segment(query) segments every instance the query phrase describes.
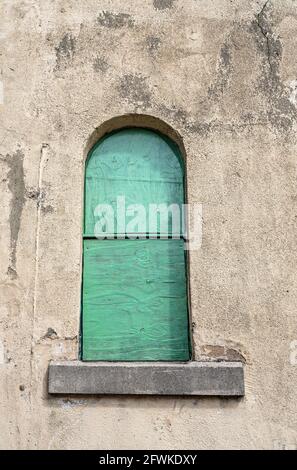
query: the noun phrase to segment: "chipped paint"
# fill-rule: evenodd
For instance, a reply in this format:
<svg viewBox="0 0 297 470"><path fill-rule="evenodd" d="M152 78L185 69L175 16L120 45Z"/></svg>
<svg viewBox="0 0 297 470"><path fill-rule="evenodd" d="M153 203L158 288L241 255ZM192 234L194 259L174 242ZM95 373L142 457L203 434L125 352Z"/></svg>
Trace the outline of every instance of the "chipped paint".
<svg viewBox="0 0 297 470"><path fill-rule="evenodd" d="M293 80L288 83L287 84L288 87L290 91L289 92L289 99L292 104L296 107L297 107L297 80Z"/></svg>

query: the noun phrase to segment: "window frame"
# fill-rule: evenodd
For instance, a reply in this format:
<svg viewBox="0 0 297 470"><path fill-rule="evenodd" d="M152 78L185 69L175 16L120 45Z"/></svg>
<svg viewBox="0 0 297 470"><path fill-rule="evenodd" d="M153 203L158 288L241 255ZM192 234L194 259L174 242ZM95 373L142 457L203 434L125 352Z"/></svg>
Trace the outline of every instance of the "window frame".
<svg viewBox="0 0 297 470"><path fill-rule="evenodd" d="M179 363L176 369L176 363L143 363L83 362L79 360L50 361L48 369L48 394L61 396L78 395L133 395L206 397L218 397L241 398L245 395L244 378L244 367L242 361L202 361L197 359L192 334L191 287L190 283L191 261L188 251L186 251L187 261L187 278L189 323L190 327L189 331L192 351L191 360L185 363ZM184 164L184 178L185 203L188 203L187 178L187 164L186 152L183 140L179 133L162 119L147 114L126 114L109 118L94 130L84 144L84 150L82 162L82 181L81 206L83 215L84 201L84 178L85 162L90 150L105 134L121 128L140 127L158 131L172 139L178 145ZM81 260L82 260L83 220L81 220ZM78 317L79 330L81 326L81 307ZM182 377L180 382L172 381L172 377L178 377ZM80 340L77 353L80 358ZM82 281L82 261L80 272ZM157 378L152 384L152 377ZM171 373L176 370L176 374Z"/></svg>

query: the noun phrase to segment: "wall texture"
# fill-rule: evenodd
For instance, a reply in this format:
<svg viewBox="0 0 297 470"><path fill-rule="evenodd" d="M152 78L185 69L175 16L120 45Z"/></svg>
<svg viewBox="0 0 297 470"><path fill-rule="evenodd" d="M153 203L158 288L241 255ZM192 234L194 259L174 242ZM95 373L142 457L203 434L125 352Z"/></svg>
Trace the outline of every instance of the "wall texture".
<svg viewBox="0 0 297 470"><path fill-rule="evenodd" d="M293 341L297 340L296 302L297 294L297 240L296 130L297 112L297 3L293 0L124 0L1 0L0 50L0 180L1 202L0 225L0 448L217 448L297 447L297 415L296 404L297 370ZM183 138L188 176L188 200L203 204L203 237L201 249L190 254L190 272L193 334L196 359L224 358L245 360L246 395L243 399L94 397L56 398L47 396L47 367L50 359L77 359L80 306L82 209L84 159L96 128L114 117L128 113L152 115L172 126Z"/></svg>

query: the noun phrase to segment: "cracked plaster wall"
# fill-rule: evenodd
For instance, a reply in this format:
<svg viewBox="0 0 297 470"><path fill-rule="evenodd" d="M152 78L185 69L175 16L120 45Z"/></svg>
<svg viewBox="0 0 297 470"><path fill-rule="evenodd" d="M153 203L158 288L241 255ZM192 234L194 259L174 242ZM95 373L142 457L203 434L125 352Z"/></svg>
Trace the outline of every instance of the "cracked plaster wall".
<svg viewBox="0 0 297 470"><path fill-rule="evenodd" d="M271 1L223 0L111 0L1 0L0 48L0 184L1 198L0 229L0 413L1 417L0 448L246 448L297 447L297 421L296 404L297 366L290 364L290 345L297 337L296 314L296 246L297 200L296 183L297 5L294 0ZM80 306L83 163L87 145L95 129L110 118L129 113L152 115L167 123L181 135L185 146L189 201L203 204L203 238L201 250L189 254L194 348L197 359L233 359L245 361L246 395L243 399L95 397L63 398L48 397L46 389L47 369L49 359L77 358Z"/></svg>

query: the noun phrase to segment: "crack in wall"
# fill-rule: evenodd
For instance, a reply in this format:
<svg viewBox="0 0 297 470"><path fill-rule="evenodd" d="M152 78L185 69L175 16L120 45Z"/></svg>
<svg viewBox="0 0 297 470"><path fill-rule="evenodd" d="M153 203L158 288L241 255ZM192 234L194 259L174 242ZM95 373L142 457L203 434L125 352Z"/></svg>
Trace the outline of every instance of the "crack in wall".
<svg viewBox="0 0 297 470"><path fill-rule="evenodd" d="M273 65L271 61L272 53L270 42L269 32L269 28L267 27L266 10L268 4L270 0L267 0L263 6L261 10L256 16L256 21L259 28L266 42L267 52L267 56L268 62L271 72L273 72Z"/></svg>
<svg viewBox="0 0 297 470"><path fill-rule="evenodd" d="M259 13L255 16L255 20L252 22L251 29L256 39L256 43L262 56L262 72L259 78L258 89L266 98L268 105L266 115L269 123L279 132L290 131L297 119L297 110L290 100L288 89L281 80L280 68L282 57L282 45L280 37L273 31L273 12L271 0L267 0L264 4Z"/></svg>
<svg viewBox="0 0 297 470"><path fill-rule="evenodd" d="M30 369L31 381L30 391L30 395L32 390L33 370L33 360L34 338L34 329L36 313L37 305L37 294L39 267L39 254L40 232L41 209L42 210L41 204L37 204L37 218L36 222L35 245L35 275L34 282L33 305L32 321L31 334L31 346ZM40 154L39 168L38 179L38 185L37 192L39 196L42 195L42 187L43 173L45 165L48 159L48 154L49 144L42 144ZM31 401L31 395L30 398Z"/></svg>
<svg viewBox="0 0 297 470"><path fill-rule="evenodd" d="M47 332L38 340L36 344L41 344L41 342L48 340L54 341L52 340L67 341L73 341L77 340L78 336L77 335L71 336L60 337L57 332L53 328L49 327L47 330Z"/></svg>

